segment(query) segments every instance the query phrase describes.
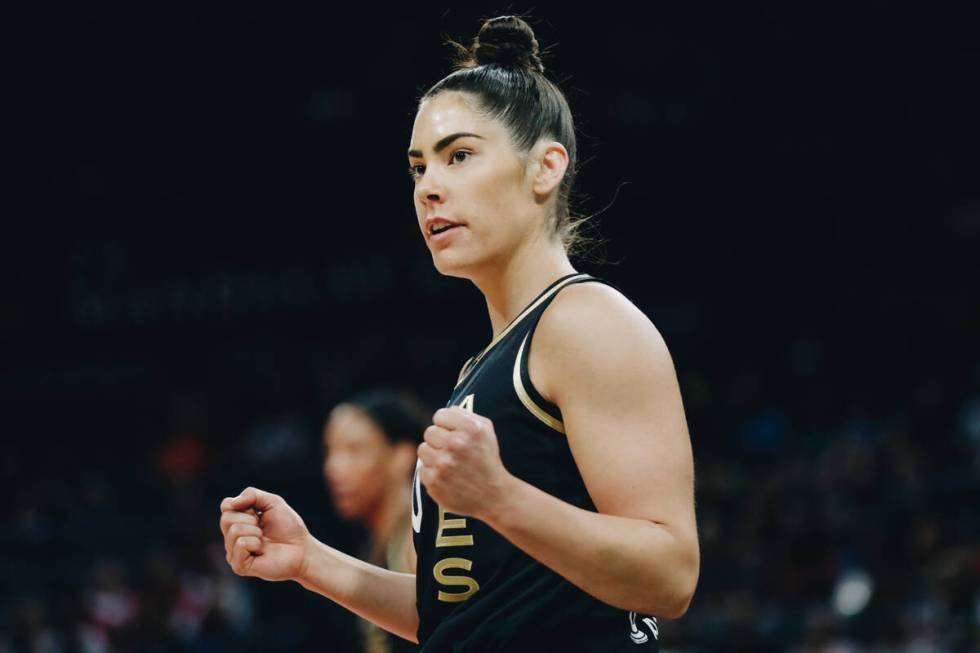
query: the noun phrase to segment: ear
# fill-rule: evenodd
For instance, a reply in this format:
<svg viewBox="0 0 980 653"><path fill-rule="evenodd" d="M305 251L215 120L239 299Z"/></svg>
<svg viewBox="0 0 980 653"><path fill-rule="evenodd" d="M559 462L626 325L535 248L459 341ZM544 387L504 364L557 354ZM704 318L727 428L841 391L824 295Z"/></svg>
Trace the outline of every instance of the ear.
<svg viewBox="0 0 980 653"><path fill-rule="evenodd" d="M542 195L548 195L560 185L568 165L568 153L564 146L559 142L551 140L539 142L534 149L534 161L536 165L533 180L533 188L535 193Z"/></svg>

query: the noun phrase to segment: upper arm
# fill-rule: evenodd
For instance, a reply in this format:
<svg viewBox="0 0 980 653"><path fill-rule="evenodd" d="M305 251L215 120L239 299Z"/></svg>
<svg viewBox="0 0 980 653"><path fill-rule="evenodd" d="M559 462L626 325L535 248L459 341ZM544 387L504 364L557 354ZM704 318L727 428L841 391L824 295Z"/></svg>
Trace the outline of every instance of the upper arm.
<svg viewBox="0 0 980 653"><path fill-rule="evenodd" d="M564 289L543 314L538 325L529 363L541 381L538 390L560 407L569 446L587 488L599 512L626 517L647 519L666 528L696 550L697 540L695 519L693 454L677 378L665 341L650 320L624 296L606 285L578 284Z"/></svg>

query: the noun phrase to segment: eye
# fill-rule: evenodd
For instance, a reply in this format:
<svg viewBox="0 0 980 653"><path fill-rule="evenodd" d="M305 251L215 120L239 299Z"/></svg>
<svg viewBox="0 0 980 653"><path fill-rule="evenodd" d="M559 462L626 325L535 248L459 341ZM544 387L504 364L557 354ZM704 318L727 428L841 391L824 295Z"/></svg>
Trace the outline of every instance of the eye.
<svg viewBox="0 0 980 653"><path fill-rule="evenodd" d="M410 166L407 170L408 174L411 179L415 180L419 177L424 173L425 166L420 164ZM421 171L418 170L421 168Z"/></svg>
<svg viewBox="0 0 980 653"><path fill-rule="evenodd" d="M421 164L415 164L408 167L407 173L412 180L416 180L424 174L425 170L425 166ZM450 166L453 162L460 163L472 153L465 150L455 150L450 157ZM464 158L460 159L458 155L463 155Z"/></svg>

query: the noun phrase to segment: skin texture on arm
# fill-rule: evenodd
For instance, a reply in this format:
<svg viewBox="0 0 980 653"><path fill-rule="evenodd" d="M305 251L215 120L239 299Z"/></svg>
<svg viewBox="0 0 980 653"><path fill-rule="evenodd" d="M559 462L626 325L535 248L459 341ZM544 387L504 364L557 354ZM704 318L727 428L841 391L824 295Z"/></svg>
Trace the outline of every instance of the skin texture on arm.
<svg viewBox="0 0 980 653"><path fill-rule="evenodd" d="M417 644L418 616L416 605L416 579L414 574L395 572L367 563L315 540L310 543L307 555L307 562L302 573L295 580L306 589L319 593L390 632Z"/></svg>
<svg viewBox="0 0 980 653"><path fill-rule="evenodd" d="M670 354L659 332L644 314L615 290L599 284L580 284L565 289L542 316L533 340L528 370L541 394L561 408L568 444L599 514L574 507L512 476L495 513L487 521L521 549L589 593L616 607L676 619L685 613L695 592L700 562L694 506L693 455L677 379Z"/></svg>

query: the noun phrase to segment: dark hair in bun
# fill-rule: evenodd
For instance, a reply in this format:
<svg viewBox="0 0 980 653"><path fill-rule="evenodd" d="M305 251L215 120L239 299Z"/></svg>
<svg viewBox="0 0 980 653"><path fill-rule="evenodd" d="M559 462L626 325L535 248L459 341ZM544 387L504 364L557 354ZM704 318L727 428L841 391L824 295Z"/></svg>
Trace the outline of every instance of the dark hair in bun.
<svg viewBox="0 0 980 653"><path fill-rule="evenodd" d="M539 45L530 26L523 20L515 16L502 16L486 20L470 48L462 48L457 59L457 66L462 67L471 67L496 63L501 65L522 67L544 74L544 67L539 55Z"/></svg>
<svg viewBox="0 0 980 653"><path fill-rule="evenodd" d="M569 163L560 185L552 225L553 231L564 245L569 255L577 254L595 242L580 232L587 217L573 217L569 207L573 185L577 172L577 146L573 116L563 92L545 74L538 42L530 25L518 16L506 15L485 20L471 45L467 47L450 39L448 43L455 49L455 71L438 82L421 96L419 104L443 92L456 91L471 94L479 111L504 125L510 133L512 143L519 154L527 154L539 139L547 138L560 142L568 152Z"/></svg>

